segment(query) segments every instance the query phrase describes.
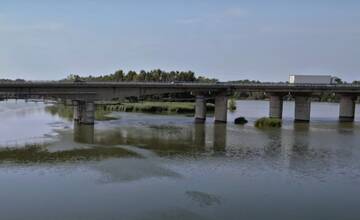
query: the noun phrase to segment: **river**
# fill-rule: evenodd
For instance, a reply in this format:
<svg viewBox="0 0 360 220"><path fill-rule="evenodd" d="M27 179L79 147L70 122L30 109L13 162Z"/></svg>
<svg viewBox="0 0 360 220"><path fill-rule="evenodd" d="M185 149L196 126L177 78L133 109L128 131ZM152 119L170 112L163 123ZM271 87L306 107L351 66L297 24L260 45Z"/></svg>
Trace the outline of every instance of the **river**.
<svg viewBox="0 0 360 220"><path fill-rule="evenodd" d="M194 125L192 117L181 115L159 115L135 113L109 113L116 120L96 121L95 126L76 126L71 120L45 109L49 104L9 100L0 104L0 218L9 220L50 219L69 220L116 219L197 219L293 219L341 219L360 219L360 117L360 106L357 106L356 123L338 123L338 104L328 103L312 103L312 120L310 125L292 123L294 103L284 102L284 123L281 129L256 129L253 124L257 118L268 115L268 101L237 101L237 111L228 114L229 123L213 125L211 115L205 125ZM238 116L245 116L250 122L244 126L231 123Z"/></svg>

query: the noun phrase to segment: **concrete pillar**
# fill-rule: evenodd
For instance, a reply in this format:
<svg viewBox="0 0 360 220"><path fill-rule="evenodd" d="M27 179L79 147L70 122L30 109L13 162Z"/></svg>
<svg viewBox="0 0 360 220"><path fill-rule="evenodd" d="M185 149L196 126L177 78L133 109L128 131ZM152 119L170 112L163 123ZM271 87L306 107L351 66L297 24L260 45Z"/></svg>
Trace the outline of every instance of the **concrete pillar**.
<svg viewBox="0 0 360 220"><path fill-rule="evenodd" d="M283 95L281 94L270 94L269 113L269 117L272 118L277 118L282 119L283 107Z"/></svg>
<svg viewBox="0 0 360 220"><path fill-rule="evenodd" d="M195 122L198 123L204 123L206 119L206 100L205 96L201 95L197 95L199 96L196 96L195 109Z"/></svg>
<svg viewBox="0 0 360 220"><path fill-rule="evenodd" d="M80 121L81 110L80 106L81 107L79 103L79 101L73 101L73 120L77 122Z"/></svg>
<svg viewBox="0 0 360 220"><path fill-rule="evenodd" d="M226 123L227 121L227 112L228 102L228 98L227 96L223 94L220 94L215 97L215 122L222 123Z"/></svg>
<svg viewBox="0 0 360 220"><path fill-rule="evenodd" d="M295 97L295 122L308 122L310 121L311 103L311 95L309 94L296 94Z"/></svg>
<svg viewBox="0 0 360 220"><path fill-rule="evenodd" d="M355 115L355 110L356 102L355 104L356 96L350 95L341 95L340 100L339 119L341 121L345 122L349 122L354 121Z"/></svg>
<svg viewBox="0 0 360 220"><path fill-rule="evenodd" d="M95 106L94 102L90 101L73 101L74 109L74 113L73 117L74 121L75 121L81 124L94 124L95 116Z"/></svg>
<svg viewBox="0 0 360 220"><path fill-rule="evenodd" d="M81 116L80 123L83 124L94 124L95 116L95 106L94 102L89 101L85 101L87 102L84 102L81 108Z"/></svg>

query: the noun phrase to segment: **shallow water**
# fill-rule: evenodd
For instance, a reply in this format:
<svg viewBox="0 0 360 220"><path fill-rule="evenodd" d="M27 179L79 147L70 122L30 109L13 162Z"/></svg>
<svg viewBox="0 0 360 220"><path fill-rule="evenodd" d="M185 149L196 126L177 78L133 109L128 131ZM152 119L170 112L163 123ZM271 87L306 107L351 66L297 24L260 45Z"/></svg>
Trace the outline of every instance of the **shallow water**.
<svg viewBox="0 0 360 220"><path fill-rule="evenodd" d="M45 110L46 104L9 101L0 103L0 148L0 215L1 219L328 219L359 219L360 185L360 123L337 123L338 105L327 103L312 103L312 121L310 125L293 123L293 102L284 103L284 126L280 129L257 130L253 125L254 119L268 115L268 103L264 101L239 101L237 112L229 113L229 122L238 116L245 116L251 122L243 127L231 123L224 125L214 125L210 115L205 125L195 125L192 118L179 115L157 115L134 113L111 113L118 119L110 121L97 121L95 126L78 126L66 119ZM357 105L357 117L360 109Z"/></svg>

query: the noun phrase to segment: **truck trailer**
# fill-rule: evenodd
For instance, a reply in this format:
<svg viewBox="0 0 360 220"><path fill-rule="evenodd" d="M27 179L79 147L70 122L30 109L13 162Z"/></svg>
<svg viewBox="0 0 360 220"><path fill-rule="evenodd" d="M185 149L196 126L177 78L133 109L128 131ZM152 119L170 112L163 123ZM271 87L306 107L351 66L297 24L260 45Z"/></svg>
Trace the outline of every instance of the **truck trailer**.
<svg viewBox="0 0 360 220"><path fill-rule="evenodd" d="M335 82L335 77L333 77L330 75L290 75L289 78L289 83L292 84L334 84Z"/></svg>

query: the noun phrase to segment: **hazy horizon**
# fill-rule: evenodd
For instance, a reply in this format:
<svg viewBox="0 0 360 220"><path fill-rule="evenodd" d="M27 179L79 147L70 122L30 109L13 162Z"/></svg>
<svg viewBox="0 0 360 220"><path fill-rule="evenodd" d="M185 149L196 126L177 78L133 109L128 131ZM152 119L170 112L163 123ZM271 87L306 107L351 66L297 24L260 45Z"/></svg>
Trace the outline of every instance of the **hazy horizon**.
<svg viewBox="0 0 360 220"><path fill-rule="evenodd" d="M136 71L157 69L186 71L190 70L199 75L224 81L246 79L266 81L287 81L289 74L324 74L337 76L347 81L359 80L360 63L358 59L360 52L360 2L353 0L337 1L333 0L303 1L270 0L265 2L257 0L251 1L180 0L176 1L157 0L153 1L122 1L106 0L52 1L36 0L32 1L8 0L0 0L0 78L23 78L29 80L55 80L65 78L68 74L91 75L100 75L112 73L119 69Z"/></svg>

